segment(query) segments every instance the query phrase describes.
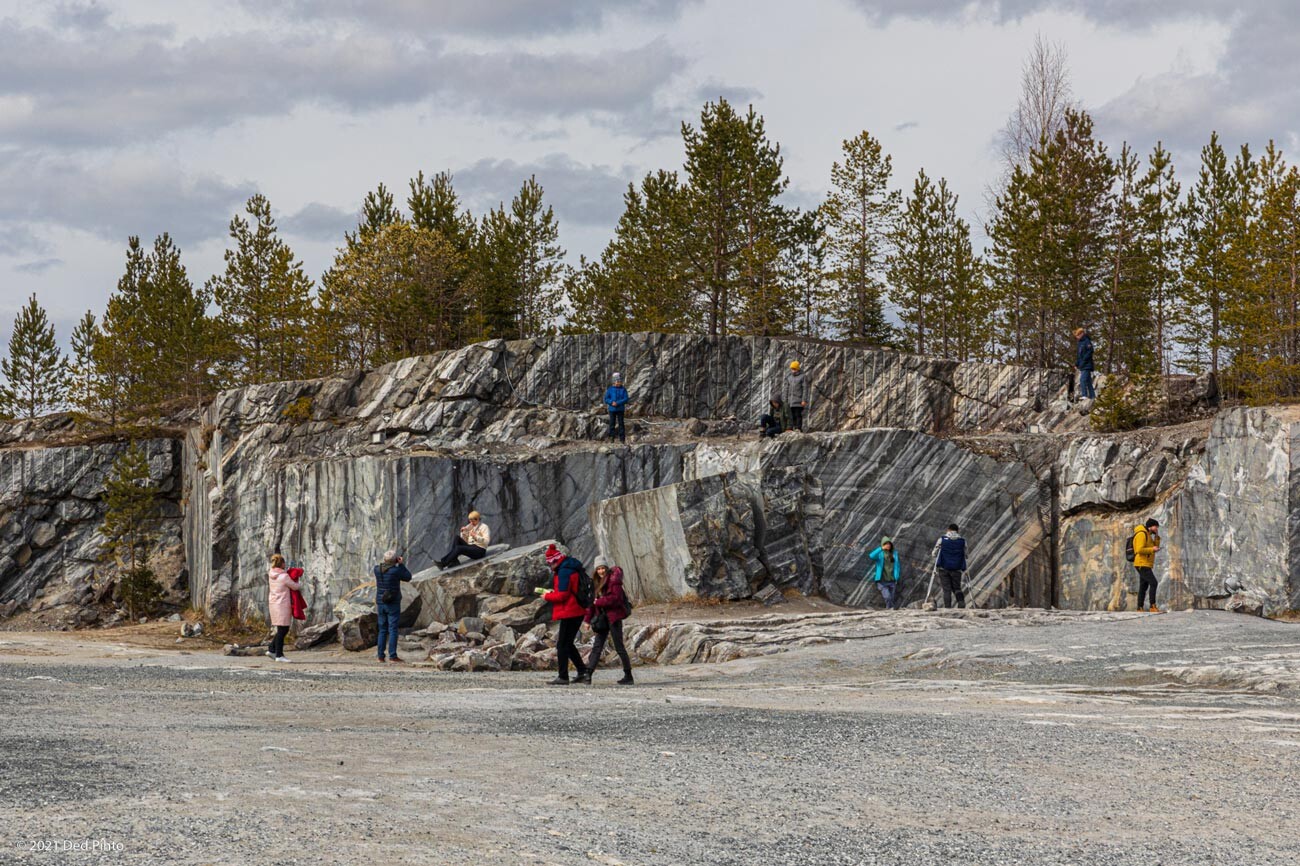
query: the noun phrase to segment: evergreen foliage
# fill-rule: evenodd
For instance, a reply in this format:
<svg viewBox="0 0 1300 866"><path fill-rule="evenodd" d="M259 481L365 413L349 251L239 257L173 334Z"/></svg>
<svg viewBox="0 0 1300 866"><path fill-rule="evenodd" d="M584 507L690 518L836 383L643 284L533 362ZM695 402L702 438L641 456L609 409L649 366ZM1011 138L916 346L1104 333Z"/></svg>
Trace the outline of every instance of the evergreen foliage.
<svg viewBox="0 0 1300 866"><path fill-rule="evenodd" d="M149 552L157 537L158 504L159 488L152 481L149 463L143 449L133 442L115 461L110 476L106 482L104 498L107 509L100 531L104 539L103 555L115 562L119 570L117 593L118 600L126 605L132 617L149 613L163 592L147 563Z"/></svg>
<svg viewBox="0 0 1300 866"><path fill-rule="evenodd" d="M68 364L58 346L54 329L34 293L19 311L14 323L7 356L0 360L0 375L4 376L0 388L0 417L33 419L65 404L70 378Z"/></svg>

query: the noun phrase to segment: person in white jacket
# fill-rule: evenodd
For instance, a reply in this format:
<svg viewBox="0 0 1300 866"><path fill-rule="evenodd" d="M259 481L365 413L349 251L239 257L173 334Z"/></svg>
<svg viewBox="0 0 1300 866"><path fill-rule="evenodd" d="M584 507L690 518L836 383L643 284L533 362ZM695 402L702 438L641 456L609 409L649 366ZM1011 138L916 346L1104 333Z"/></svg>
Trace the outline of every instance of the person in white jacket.
<svg viewBox="0 0 1300 866"><path fill-rule="evenodd" d="M487 524L483 522L479 512L471 511L468 516L469 523L461 528L448 553L440 560L436 562L439 568L445 569L460 563L460 557L464 556L472 560L479 560L486 556L491 537L490 530Z"/></svg>

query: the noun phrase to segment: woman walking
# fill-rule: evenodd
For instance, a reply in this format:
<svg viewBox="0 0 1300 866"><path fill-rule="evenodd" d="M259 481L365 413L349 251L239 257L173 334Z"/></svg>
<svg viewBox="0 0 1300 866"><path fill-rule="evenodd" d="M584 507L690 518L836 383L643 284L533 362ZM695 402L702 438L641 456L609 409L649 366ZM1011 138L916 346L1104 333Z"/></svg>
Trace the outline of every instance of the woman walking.
<svg viewBox="0 0 1300 866"><path fill-rule="evenodd" d="M594 561L595 568L594 572L596 595L592 608L585 618L595 634L594 642L587 664L586 682L590 683L592 674L598 666L608 637L612 637L614 648L622 663L624 676L617 685L634 685L630 659L624 644L623 621L629 614L629 605L623 588L622 569L616 566L611 569L609 561L603 556L597 556Z"/></svg>
<svg viewBox="0 0 1300 866"><path fill-rule="evenodd" d="M292 608L292 591L300 589L300 584L289 575L285 568L286 562L282 554L276 553L271 557L268 575L269 583L268 599L271 625L275 627L275 634L266 655L278 661L285 662L290 661L283 654L285 638L293 621Z"/></svg>
<svg viewBox="0 0 1300 866"><path fill-rule="evenodd" d="M590 682L581 655L573 643L588 611L579 600L578 587L582 565L576 558L566 555L552 543L545 552L545 560L553 570L552 591L544 591L541 587L536 590L552 607L552 620L558 622L557 647L557 676L550 684L557 685L568 685L570 661L576 669L578 683Z"/></svg>

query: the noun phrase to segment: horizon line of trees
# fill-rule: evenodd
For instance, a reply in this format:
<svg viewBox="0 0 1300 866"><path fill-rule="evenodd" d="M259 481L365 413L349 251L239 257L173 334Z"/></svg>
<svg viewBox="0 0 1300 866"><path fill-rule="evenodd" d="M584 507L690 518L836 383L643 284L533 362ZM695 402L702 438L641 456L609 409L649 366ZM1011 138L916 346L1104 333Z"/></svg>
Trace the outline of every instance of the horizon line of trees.
<svg viewBox="0 0 1300 866"><path fill-rule="evenodd" d="M555 332L644 331L812 337L951 357L1058 367L1072 363L1072 328L1087 327L1095 338L1099 372L1148 377L1178 371L1212 374L1229 395L1261 403L1300 396L1300 172L1272 141L1257 157L1246 144L1230 153L1212 132L1194 178L1177 180L1171 156L1159 142L1144 160L1125 142L1116 154L1096 137L1090 116L1070 100L1060 50L1039 43L1027 66L1021 101L1006 130L1004 174L990 191L987 250L977 251L948 182L920 170L907 195L892 186L892 159L867 130L845 141L829 173L829 191L818 208L802 212L781 200L788 185L781 150L752 106L743 114L724 99L705 104L697 125L682 123L685 157L682 169L653 171L624 192L624 210L603 253L565 266L555 216L534 176L512 198L478 218L461 205L448 172L411 179L403 210L383 184L365 197L359 220L316 285L279 234L268 199L255 194L231 221L224 271L197 286L167 233L146 248L136 236L128 241L124 271L100 318L88 311L71 334L71 357L64 357L36 296L20 310L0 373L0 417L30 418L66 406L115 426L149 414L179 398L198 403L220 388L331 374L493 338L522 338Z"/></svg>

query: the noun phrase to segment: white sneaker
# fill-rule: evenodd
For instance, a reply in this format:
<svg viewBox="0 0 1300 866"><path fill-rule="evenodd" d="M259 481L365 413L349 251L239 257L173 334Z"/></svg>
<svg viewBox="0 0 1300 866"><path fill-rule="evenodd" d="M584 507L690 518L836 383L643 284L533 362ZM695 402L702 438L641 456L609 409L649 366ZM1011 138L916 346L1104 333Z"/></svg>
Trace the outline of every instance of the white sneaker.
<svg viewBox="0 0 1300 866"><path fill-rule="evenodd" d="M269 658L275 659L276 658L273 653L268 650L263 654Z"/></svg>
<svg viewBox="0 0 1300 866"><path fill-rule="evenodd" d="M283 656L275 657L275 661L288 663L292 661L291 660Z"/></svg>

